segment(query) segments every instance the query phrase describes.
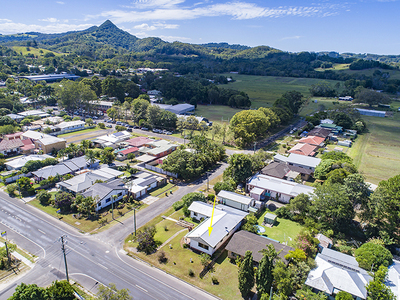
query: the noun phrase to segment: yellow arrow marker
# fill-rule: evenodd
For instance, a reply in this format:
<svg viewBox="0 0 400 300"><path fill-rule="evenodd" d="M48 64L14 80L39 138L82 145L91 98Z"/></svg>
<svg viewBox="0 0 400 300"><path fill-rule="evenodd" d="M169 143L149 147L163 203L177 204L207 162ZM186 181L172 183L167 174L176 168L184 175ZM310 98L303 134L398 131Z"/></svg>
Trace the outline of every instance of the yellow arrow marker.
<svg viewBox="0 0 400 300"><path fill-rule="evenodd" d="M212 225L213 223L212 224L213 220L214 210L215 206L216 196L214 196L214 201L212 213L210 224L210 226L208 228L209 236L210 236L213 229Z"/></svg>

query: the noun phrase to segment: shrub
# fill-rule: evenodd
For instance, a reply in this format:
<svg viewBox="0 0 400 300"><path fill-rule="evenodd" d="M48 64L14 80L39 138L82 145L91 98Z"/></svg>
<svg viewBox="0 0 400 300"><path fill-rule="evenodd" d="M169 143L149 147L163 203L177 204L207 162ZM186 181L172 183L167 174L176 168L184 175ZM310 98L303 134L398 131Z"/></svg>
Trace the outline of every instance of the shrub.
<svg viewBox="0 0 400 300"><path fill-rule="evenodd" d="M141 252L145 252L146 255L153 253L156 249L157 248L156 243L154 239L154 236L156 232L156 228L153 226L147 226L142 229L142 230L138 232L136 239L138 243L137 250Z"/></svg>
<svg viewBox="0 0 400 300"><path fill-rule="evenodd" d="M184 204L183 201L179 201L175 202L172 206L174 209L176 211L182 208Z"/></svg>
<svg viewBox="0 0 400 300"><path fill-rule="evenodd" d="M38 199L41 204L41 205L45 206L49 205L50 200L52 195L45 190L40 190L37 194L36 198Z"/></svg>
<svg viewBox="0 0 400 300"><path fill-rule="evenodd" d="M352 295L344 291L341 291L336 295L335 300L353 300L353 299Z"/></svg>
<svg viewBox="0 0 400 300"><path fill-rule="evenodd" d="M213 202L215 198L215 195L213 194L208 194L207 199L207 201Z"/></svg>
<svg viewBox="0 0 400 300"><path fill-rule="evenodd" d="M292 219L293 215L290 210L285 206L283 206L279 208L276 211L276 215L281 218L288 219Z"/></svg>
<svg viewBox="0 0 400 300"><path fill-rule="evenodd" d="M219 283L218 279L214 276L213 275L211 279L212 281L213 286L214 285L218 285Z"/></svg>
<svg viewBox="0 0 400 300"><path fill-rule="evenodd" d="M101 129L105 129L106 128L104 123L98 123L98 127Z"/></svg>
<svg viewBox="0 0 400 300"><path fill-rule="evenodd" d="M381 245L371 242L369 242L364 244L359 248L355 250L355 256L358 263L360 267L366 270L371 271L369 270L377 271L380 265L385 265L383 266L388 267L392 262L393 257L389 250Z"/></svg>
<svg viewBox="0 0 400 300"><path fill-rule="evenodd" d="M9 195L14 196L14 194L17 189L17 188L16 184L9 184L8 186L7 184L6 190Z"/></svg>
<svg viewBox="0 0 400 300"><path fill-rule="evenodd" d="M164 225L163 229L164 227L164 231L168 231L169 230L167 226L168 225Z"/></svg>
<svg viewBox="0 0 400 300"><path fill-rule="evenodd" d="M193 270L191 269L189 269L188 273L190 277L194 277L195 275Z"/></svg>
<svg viewBox="0 0 400 300"><path fill-rule="evenodd" d="M158 255L158 259L159 263L166 263L168 260L166 256L164 251L161 250Z"/></svg>
<svg viewBox="0 0 400 300"><path fill-rule="evenodd" d="M186 217L190 216L190 212L186 206L184 206L182 210L184 214Z"/></svg>

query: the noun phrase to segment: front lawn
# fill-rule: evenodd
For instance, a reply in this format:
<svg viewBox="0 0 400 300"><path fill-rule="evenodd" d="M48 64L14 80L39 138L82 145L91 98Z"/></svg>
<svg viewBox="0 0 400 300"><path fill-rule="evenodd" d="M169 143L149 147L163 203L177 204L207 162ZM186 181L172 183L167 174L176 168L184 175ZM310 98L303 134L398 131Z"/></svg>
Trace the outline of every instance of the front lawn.
<svg viewBox="0 0 400 300"><path fill-rule="evenodd" d="M173 184L169 183L167 183L167 184L153 190L149 193L152 196L161 196L161 198L166 191L169 194L170 191L174 192L174 191L178 190L178 187Z"/></svg>
<svg viewBox="0 0 400 300"><path fill-rule="evenodd" d="M265 214L271 211L268 210L267 209L258 220L258 224L265 229L265 233L260 233L260 234L283 243L288 243L286 244L291 245L291 243L297 236L303 228L303 226L296 222L278 217L274 226L270 228L262 225L264 218Z"/></svg>
<svg viewBox="0 0 400 300"><path fill-rule="evenodd" d="M150 255L147 255L141 252L136 251L137 244L133 241L133 237L131 234L126 238L124 248L131 256L135 256L161 269L224 299L241 299L240 292L239 293L237 275L238 269L235 264L230 263L226 252L219 257L216 262L213 273L207 273L202 279L198 276L203 269L201 262L201 256L195 253L188 248L184 248L182 242L183 237L189 232L183 227L179 226L174 222L169 220L163 219L162 216L167 216L178 221L183 215L182 210L175 211L170 208L145 225L154 225L158 231L155 235L155 239L160 245L165 242L175 234L179 233L158 251ZM158 259L160 251L164 251L167 259L166 263L160 263ZM219 281L219 285L213 285L211 279L214 275ZM189 276L189 270L193 270L194 276ZM165 230L164 226L167 226L167 230ZM190 221L187 217L185 220Z"/></svg>

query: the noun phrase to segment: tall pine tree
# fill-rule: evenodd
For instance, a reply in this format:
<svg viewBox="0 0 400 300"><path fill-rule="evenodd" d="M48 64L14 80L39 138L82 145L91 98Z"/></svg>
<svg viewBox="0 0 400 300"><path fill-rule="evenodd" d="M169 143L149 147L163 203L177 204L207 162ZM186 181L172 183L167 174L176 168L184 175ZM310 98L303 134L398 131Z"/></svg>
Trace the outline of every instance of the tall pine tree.
<svg viewBox="0 0 400 300"><path fill-rule="evenodd" d="M275 249L273 245L269 244L267 249L262 250L263 254L263 258L261 260L257 271L256 278L257 291L258 295L269 294L273 281L273 275L274 261L278 254Z"/></svg>
<svg viewBox="0 0 400 300"><path fill-rule="evenodd" d="M240 264L239 272L238 273L239 289L241 293L243 298L245 298L249 293L253 287L254 285L254 276L253 259L252 252L250 251L246 251L245 256L243 260Z"/></svg>

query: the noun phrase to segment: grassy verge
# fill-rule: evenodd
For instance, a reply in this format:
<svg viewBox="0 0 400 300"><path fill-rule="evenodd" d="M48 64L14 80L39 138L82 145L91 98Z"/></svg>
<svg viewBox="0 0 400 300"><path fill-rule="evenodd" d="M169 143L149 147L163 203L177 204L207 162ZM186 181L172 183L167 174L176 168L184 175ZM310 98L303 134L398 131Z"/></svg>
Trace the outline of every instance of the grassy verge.
<svg viewBox="0 0 400 300"><path fill-rule="evenodd" d="M111 209L100 213L100 218L105 219L108 224L104 226L100 227L98 220L90 220L84 217L78 218L74 217L72 213L68 214L57 214L57 208L50 206L45 206L41 205L39 201L35 199L27 203L41 210L54 217L61 219L65 222L74 227L78 229L82 232L90 232L92 233L98 229L103 230L112 226L118 222L123 220L129 217L134 213L130 211L133 208L128 208L128 205L124 205L123 208L117 204L115 205L114 212L114 221L112 221L112 216ZM144 205L140 206L144 208Z"/></svg>
<svg viewBox="0 0 400 300"><path fill-rule="evenodd" d="M178 187L173 184L169 183L167 183L167 184L156 189L149 193L152 196L161 196L166 192L168 192L168 195L170 190L173 192L179 189L178 188Z"/></svg>

